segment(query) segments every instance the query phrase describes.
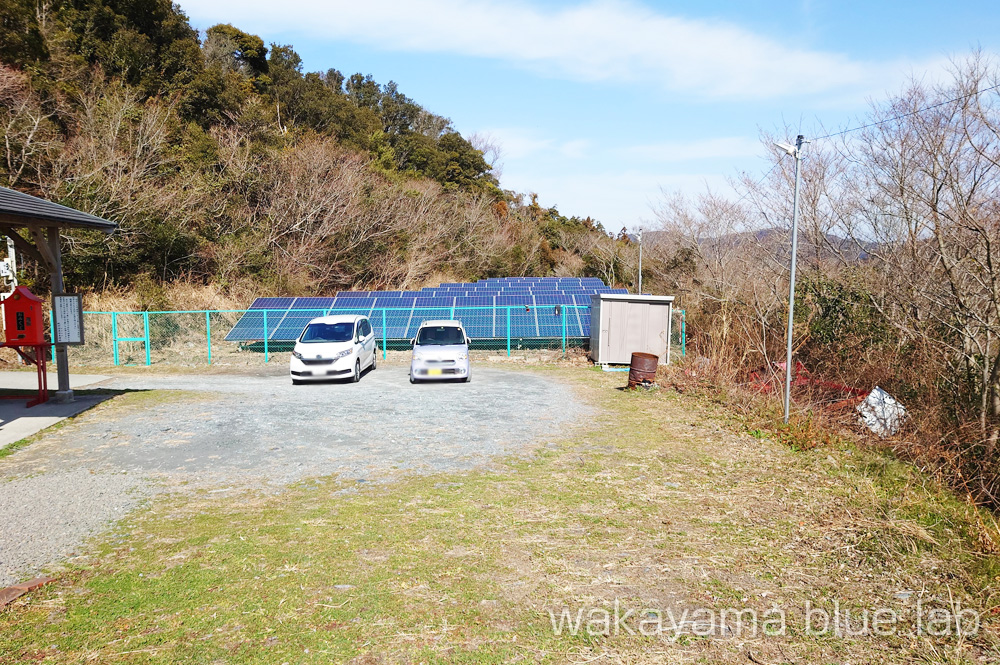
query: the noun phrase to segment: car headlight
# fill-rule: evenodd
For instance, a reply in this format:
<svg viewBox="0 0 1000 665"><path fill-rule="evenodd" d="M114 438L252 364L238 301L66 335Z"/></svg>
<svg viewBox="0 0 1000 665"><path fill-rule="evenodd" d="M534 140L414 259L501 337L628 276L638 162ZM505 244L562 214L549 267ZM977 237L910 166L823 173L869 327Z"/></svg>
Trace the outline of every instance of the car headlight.
<svg viewBox="0 0 1000 665"><path fill-rule="evenodd" d="M334 355L333 360L338 360L345 357L350 355L352 353L352 349L346 349Z"/></svg>
<svg viewBox="0 0 1000 665"><path fill-rule="evenodd" d="M292 356L296 358L296 359L303 360L303 357L301 353L293 350L292 355Z"/></svg>
<svg viewBox="0 0 1000 665"><path fill-rule="evenodd" d="M413 361L414 360L422 360L423 358L422 354L418 353L419 352L414 352L412 356Z"/></svg>
<svg viewBox="0 0 1000 665"><path fill-rule="evenodd" d="M461 353L463 354L459 354L457 358L459 361L463 361L468 359L468 355L465 353Z"/></svg>

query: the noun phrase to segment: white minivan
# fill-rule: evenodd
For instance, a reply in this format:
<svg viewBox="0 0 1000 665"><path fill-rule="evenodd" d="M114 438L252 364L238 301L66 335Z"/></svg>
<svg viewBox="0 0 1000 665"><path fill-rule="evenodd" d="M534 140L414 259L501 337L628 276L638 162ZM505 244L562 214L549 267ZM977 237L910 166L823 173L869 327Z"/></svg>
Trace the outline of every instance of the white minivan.
<svg viewBox="0 0 1000 665"><path fill-rule="evenodd" d="M297 385L306 381L349 378L353 382L359 381L362 371L367 368L376 369L378 350L374 331L367 317L359 315L340 315L317 318L310 321L296 342L290 361L290 372L292 383Z"/></svg>
<svg viewBox="0 0 1000 665"><path fill-rule="evenodd" d="M421 323L415 336L412 341L413 347L410 374L410 383L427 380L457 379L467 383L470 379L469 346L472 342L467 336L460 321L452 320L430 320Z"/></svg>

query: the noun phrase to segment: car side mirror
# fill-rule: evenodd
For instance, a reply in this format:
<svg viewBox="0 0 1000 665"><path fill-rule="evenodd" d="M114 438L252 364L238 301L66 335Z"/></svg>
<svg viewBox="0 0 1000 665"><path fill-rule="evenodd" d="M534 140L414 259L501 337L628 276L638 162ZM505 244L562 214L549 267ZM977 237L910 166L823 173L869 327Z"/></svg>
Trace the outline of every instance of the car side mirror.
<svg viewBox="0 0 1000 665"><path fill-rule="evenodd" d="M471 338L466 337L465 340L466 345L471 345L472 341Z"/></svg>

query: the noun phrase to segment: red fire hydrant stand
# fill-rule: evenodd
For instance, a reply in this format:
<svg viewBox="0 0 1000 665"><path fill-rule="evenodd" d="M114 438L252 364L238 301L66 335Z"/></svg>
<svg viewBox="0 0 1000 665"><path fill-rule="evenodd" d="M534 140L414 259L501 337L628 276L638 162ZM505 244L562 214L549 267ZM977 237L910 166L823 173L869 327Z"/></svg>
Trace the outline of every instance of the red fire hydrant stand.
<svg viewBox="0 0 1000 665"><path fill-rule="evenodd" d="M25 352L21 346L0 343L0 348L12 348L25 362L36 366L38 385L37 395L33 398L22 395L0 395L0 399L27 399L27 407L31 407L48 401L47 375L46 360L47 349L53 345L43 344L24 348L33 349L33 354Z"/></svg>
<svg viewBox="0 0 1000 665"><path fill-rule="evenodd" d="M14 349L25 362L36 366L38 381L38 392L35 398L28 401L27 408L48 401L46 365L46 350L53 345L45 341L42 302L24 286L17 286L12 293L3 300L4 318L4 341L0 346ZM0 399L25 399L25 396L0 396ZM34 350L26 353L25 349Z"/></svg>

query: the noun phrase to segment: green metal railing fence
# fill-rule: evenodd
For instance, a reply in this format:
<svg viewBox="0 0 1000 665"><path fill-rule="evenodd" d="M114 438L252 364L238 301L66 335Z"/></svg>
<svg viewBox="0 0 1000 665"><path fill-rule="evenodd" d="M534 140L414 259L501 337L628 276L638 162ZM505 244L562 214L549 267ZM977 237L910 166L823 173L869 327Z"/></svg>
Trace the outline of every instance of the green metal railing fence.
<svg viewBox="0 0 1000 665"><path fill-rule="evenodd" d="M88 365L149 365L156 363L194 365L268 363L274 353L291 351L294 341L273 339L292 331L299 332L310 319L325 315L360 314L368 316L379 340L384 359L389 350L406 350L421 321L436 319L460 319L472 339L472 350L494 350L510 356L517 352L532 349L546 349L566 354L570 348L589 348L589 306L550 305L532 307L514 306L508 307L384 308L313 310L216 310L109 312L84 311L86 345L70 348L76 362ZM674 352L683 356L686 350L686 330L683 310L676 310L671 343ZM245 339L230 342L225 339L236 326Z"/></svg>

